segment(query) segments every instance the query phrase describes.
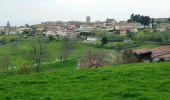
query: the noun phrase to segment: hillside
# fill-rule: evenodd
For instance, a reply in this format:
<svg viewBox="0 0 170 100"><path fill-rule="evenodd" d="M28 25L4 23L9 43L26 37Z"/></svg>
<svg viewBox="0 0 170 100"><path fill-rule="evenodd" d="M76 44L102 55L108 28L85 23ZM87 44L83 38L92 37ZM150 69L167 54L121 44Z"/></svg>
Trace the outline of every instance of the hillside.
<svg viewBox="0 0 170 100"><path fill-rule="evenodd" d="M32 48L32 47L36 42L36 37L32 37L26 38L20 37L18 41L12 42L7 43L2 45L0 43L0 60L6 58L4 57L8 57L10 59L11 67L19 67L23 64L27 64L31 66L33 65L33 60L32 62L28 56L30 55L30 51ZM97 48L82 44L83 43L78 42L74 45L74 48L71 52L68 57L68 59L74 59L80 56L82 56L88 54L89 51L91 51L91 53L106 52L111 52L116 53L114 52L116 51L102 48ZM56 60L56 59L60 59L61 47L61 41L51 41L53 42L49 42L45 43L47 47L47 55L44 60L43 58L43 63L50 63ZM1 65L0 63L0 67L1 69Z"/></svg>
<svg viewBox="0 0 170 100"><path fill-rule="evenodd" d="M93 69L74 69L68 65L63 66L63 71L61 66L57 67L58 65L52 67L56 67L56 71L50 72L42 72L38 74L34 74L22 75L11 73L13 72L0 73L0 99L3 100L61 100L95 100L93 99L100 100L157 100L170 100L170 62L163 62L161 63L142 63L136 64L118 65L110 67Z"/></svg>

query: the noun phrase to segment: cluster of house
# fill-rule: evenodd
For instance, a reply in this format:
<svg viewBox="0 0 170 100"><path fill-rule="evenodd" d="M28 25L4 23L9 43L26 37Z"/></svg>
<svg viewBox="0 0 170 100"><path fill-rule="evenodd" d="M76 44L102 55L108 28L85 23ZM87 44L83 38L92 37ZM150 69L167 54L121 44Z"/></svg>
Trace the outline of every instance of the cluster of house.
<svg viewBox="0 0 170 100"><path fill-rule="evenodd" d="M61 22L63 21L49 22L51 21L45 22L40 23L42 24L33 25L30 27L23 26L21 27L16 27L10 26L9 22L8 22L6 27L0 27L0 33L11 34L21 33L25 30L27 30L30 28L35 30L36 32L36 34L42 34L42 33L46 35L47 36L51 35L54 36L58 35L65 36L66 36L72 33L77 32L90 32L94 30L106 30L110 32L114 32L115 34L124 35L130 32L134 32L133 33L137 32L141 29L146 28L145 26L139 23L133 22L121 21L117 22L115 19L111 19L107 18L106 21L99 21L91 22L90 16L89 15L86 19L86 22L77 21ZM147 26L147 28L152 29L153 29L156 31L164 31L168 29L170 29L170 25L167 20L169 19L163 18L155 18L154 21L155 22L150 24L152 25ZM153 27L154 24L154 29Z"/></svg>
<svg viewBox="0 0 170 100"><path fill-rule="evenodd" d="M7 35L12 34L16 34L21 33L26 30L29 30L31 28L27 27L23 27L25 26L19 27L13 26L7 27L9 26L4 27L6 26L0 26L0 34L6 34Z"/></svg>
<svg viewBox="0 0 170 100"><path fill-rule="evenodd" d="M152 24L152 28L154 31L158 31L162 32L168 30L170 30L170 24L168 19L170 18L153 18L152 21L153 21Z"/></svg>
<svg viewBox="0 0 170 100"><path fill-rule="evenodd" d="M138 32L138 29L143 28L144 28L144 26L138 23L132 23L124 21L117 22L115 19L109 19L109 18L105 21L101 21L89 22L89 17L87 22L74 21L66 22L56 21L58 22L44 22L40 24L36 25L33 25L32 28L35 28L37 32L42 33L42 32L46 35L62 35L64 36L70 34L74 32L92 32L94 30L104 30L112 32L115 31L116 34L124 35L129 32Z"/></svg>
<svg viewBox="0 0 170 100"><path fill-rule="evenodd" d="M158 48L151 49L147 49L145 48L139 49L134 51L135 53L139 58L140 59L144 61L148 60L149 61L170 61L170 45L165 45L167 46L162 46Z"/></svg>

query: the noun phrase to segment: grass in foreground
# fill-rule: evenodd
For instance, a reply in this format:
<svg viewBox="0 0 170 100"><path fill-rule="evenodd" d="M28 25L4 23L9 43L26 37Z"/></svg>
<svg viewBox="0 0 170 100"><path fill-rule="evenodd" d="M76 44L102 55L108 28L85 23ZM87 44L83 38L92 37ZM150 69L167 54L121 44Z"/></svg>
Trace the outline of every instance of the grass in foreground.
<svg viewBox="0 0 170 100"><path fill-rule="evenodd" d="M104 68L92 69L74 69L68 65L64 66L64 64L57 65L52 67L56 67L56 71L52 72L43 72L39 74L20 75L9 73L0 73L0 99L3 100L61 100L95 100L93 99L100 100L157 100L170 100L170 62L163 62L161 63L141 63L137 64L119 65ZM59 71L62 67L63 65L63 70ZM69 62L70 64L75 62Z"/></svg>

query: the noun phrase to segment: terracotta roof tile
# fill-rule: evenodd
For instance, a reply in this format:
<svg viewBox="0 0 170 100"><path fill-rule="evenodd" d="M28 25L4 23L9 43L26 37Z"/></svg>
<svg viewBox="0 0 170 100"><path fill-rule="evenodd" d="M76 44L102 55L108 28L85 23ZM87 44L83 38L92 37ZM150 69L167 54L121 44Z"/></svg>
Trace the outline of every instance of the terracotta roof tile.
<svg viewBox="0 0 170 100"><path fill-rule="evenodd" d="M153 57L158 56L163 54L170 53L170 45L166 45L168 46L162 46L158 48L152 49L152 55Z"/></svg>
<svg viewBox="0 0 170 100"><path fill-rule="evenodd" d="M133 51L137 54L143 54L151 52L151 50L144 48L142 49L140 49Z"/></svg>

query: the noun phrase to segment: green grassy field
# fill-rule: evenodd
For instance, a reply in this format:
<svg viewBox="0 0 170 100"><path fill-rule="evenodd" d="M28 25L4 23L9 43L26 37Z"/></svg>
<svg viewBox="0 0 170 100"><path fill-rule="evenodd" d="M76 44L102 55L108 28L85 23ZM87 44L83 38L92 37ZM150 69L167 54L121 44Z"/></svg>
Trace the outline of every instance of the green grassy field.
<svg viewBox="0 0 170 100"><path fill-rule="evenodd" d="M74 62L70 61L66 61L62 66L62 63L54 65L49 65L50 67L48 69L52 66L57 70L50 72L51 71L46 72L42 72L38 74L32 73L34 74L29 74L23 75L15 74L12 72L0 73L0 99L3 100L170 100L170 62L154 63L142 63L136 64L118 65L104 68L90 69L75 69L75 66L68 66L73 64Z"/></svg>
<svg viewBox="0 0 170 100"><path fill-rule="evenodd" d="M74 48L70 54L68 60L61 62L52 62L56 59L59 59L60 48L62 43L54 41L47 43L48 55L44 60L41 69L40 73L31 72L30 74L18 74L18 70L12 70L4 71L0 72L0 100L170 100L170 62L146 63L126 64L109 66L104 68L88 69L76 69L77 65L76 58L84 55L91 51L91 53L104 52L108 52L117 53L113 50L109 49L97 48L85 45L79 42L76 43ZM35 43L35 39L32 37L26 39L22 38L17 42L13 42L2 45L0 45L0 57L2 58L6 55L11 56L12 66L18 67L22 64L32 64L32 61L25 59L27 53ZM147 48L157 47L160 45L148 45L143 46Z"/></svg>
<svg viewBox="0 0 170 100"><path fill-rule="evenodd" d="M29 51L30 50L32 45L36 42L34 37L31 37L27 38L22 38L17 42L13 42L2 45L0 45L0 58L2 58L7 55L10 56L11 60L11 66L14 67L18 67L22 65L23 64L32 64L33 62L29 59L26 57L30 54ZM69 59L75 59L80 56L82 56L86 54L88 54L89 51L91 51L91 53L104 52L111 52L115 53L115 51L101 48L97 48L88 46L83 44L79 42L78 41L75 45L74 49L73 49L68 58ZM52 42L46 43L47 47L47 54L48 54L44 60L42 61L46 63L50 63L56 59L60 59L60 54L61 48L60 50L61 44L61 42L58 42L54 41Z"/></svg>

